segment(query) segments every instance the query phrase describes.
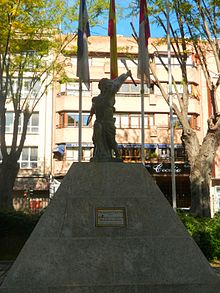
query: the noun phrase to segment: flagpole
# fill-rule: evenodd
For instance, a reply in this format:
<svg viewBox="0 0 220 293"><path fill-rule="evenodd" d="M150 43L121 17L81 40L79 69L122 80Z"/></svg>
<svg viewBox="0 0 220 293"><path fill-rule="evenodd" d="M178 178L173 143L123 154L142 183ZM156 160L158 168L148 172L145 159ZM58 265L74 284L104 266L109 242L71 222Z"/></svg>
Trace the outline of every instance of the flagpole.
<svg viewBox="0 0 220 293"><path fill-rule="evenodd" d="M144 151L145 139L144 122L144 113L145 115L144 110L144 75L142 71L141 76L141 161L144 166L145 162L145 156Z"/></svg>
<svg viewBox="0 0 220 293"><path fill-rule="evenodd" d="M141 96L141 161L144 166L145 162L145 156L144 152L145 140L145 125L144 120L145 122L144 95L144 91L145 77L147 82L148 88L150 84L149 57L148 50L148 40L150 36L150 30L148 17L148 13L146 0L140 0L140 7L139 28L138 49L138 75L141 81L141 88L140 92Z"/></svg>
<svg viewBox="0 0 220 293"><path fill-rule="evenodd" d="M176 189L175 170L175 165L174 146L174 136L173 117L173 111L172 107L173 103L172 86L171 64L171 51L170 32L170 20L169 16L170 12L169 5L170 5L169 0L166 0L167 12L167 39L168 59L168 92L169 98L170 118L170 132L171 152L171 172L172 192L172 203L174 211L176 211Z"/></svg>
<svg viewBox="0 0 220 293"><path fill-rule="evenodd" d="M113 79L117 78L118 77L118 73L117 54L117 42L116 23L115 4L115 0L110 0L109 12L108 31L108 35L110 38L110 78Z"/></svg>
<svg viewBox="0 0 220 293"><path fill-rule="evenodd" d="M82 81L80 77L79 79L79 113L78 130L78 162L81 162L82 160Z"/></svg>
<svg viewBox="0 0 220 293"><path fill-rule="evenodd" d="M88 50L87 37L90 36L90 32L88 20L88 16L86 4L86 0L80 0L78 28L77 51L77 71L76 76L79 77L79 110L78 133L78 161L81 162L82 160L82 82L85 82L84 83L88 90L89 90L90 84L89 65L88 54Z"/></svg>

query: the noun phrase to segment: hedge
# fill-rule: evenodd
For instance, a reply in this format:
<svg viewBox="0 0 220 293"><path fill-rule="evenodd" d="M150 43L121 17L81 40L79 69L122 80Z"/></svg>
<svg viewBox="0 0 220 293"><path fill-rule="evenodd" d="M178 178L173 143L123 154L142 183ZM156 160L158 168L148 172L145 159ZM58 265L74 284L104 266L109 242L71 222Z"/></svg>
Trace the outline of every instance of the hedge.
<svg viewBox="0 0 220 293"><path fill-rule="evenodd" d="M193 238L204 254L209 261L216 260L220 260L220 213L218 213L213 217L215 218L205 218L195 217L187 213L178 211L178 214L180 218L190 234Z"/></svg>
<svg viewBox="0 0 220 293"><path fill-rule="evenodd" d="M11 260L15 259L37 223L41 215L31 215L20 212L0 212L0 260Z"/></svg>

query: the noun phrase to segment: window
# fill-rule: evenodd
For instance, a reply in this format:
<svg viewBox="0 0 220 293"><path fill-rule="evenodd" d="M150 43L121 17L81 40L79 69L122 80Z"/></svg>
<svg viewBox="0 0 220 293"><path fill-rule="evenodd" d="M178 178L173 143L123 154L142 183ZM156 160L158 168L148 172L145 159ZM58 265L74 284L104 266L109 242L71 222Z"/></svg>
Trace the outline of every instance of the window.
<svg viewBox="0 0 220 293"><path fill-rule="evenodd" d="M124 161L128 162L131 161L136 162L140 162L141 158L141 148L137 146L132 145L128 145L124 147L119 149L119 152L122 157Z"/></svg>
<svg viewBox="0 0 220 293"><path fill-rule="evenodd" d="M78 161L78 147L76 147L66 146L66 158L67 160ZM88 147L83 147L82 150L82 161L90 161L91 155L91 149Z"/></svg>
<svg viewBox="0 0 220 293"><path fill-rule="evenodd" d="M79 116L75 114L71 113L67 113L67 124L68 128L70 126L78 126L79 120Z"/></svg>
<svg viewBox="0 0 220 293"><path fill-rule="evenodd" d="M131 114L130 117L130 127L133 128L140 128L140 118L139 120L140 116L139 114Z"/></svg>
<svg viewBox="0 0 220 293"><path fill-rule="evenodd" d="M71 147L66 146L66 159L68 160L72 160L74 158L78 159L78 150L77 148Z"/></svg>
<svg viewBox="0 0 220 293"><path fill-rule="evenodd" d="M12 79L11 82L9 80L9 94L15 94L17 90L18 86L18 80L16 79Z"/></svg>
<svg viewBox="0 0 220 293"><path fill-rule="evenodd" d="M37 168L38 162L37 163L38 155L38 148L36 147L24 147L21 154L20 159L19 157L20 168L23 169L33 168Z"/></svg>
<svg viewBox="0 0 220 293"><path fill-rule="evenodd" d="M23 82L22 86L21 90L21 97L24 98L30 93L31 94L29 98L31 98L33 94L34 98L39 92L41 87L41 81L39 80L35 80L31 78L25 78L21 81ZM18 79L19 78L14 78L10 80L8 80L8 96L14 95L17 93L19 84L17 83L20 82Z"/></svg>
<svg viewBox="0 0 220 293"><path fill-rule="evenodd" d="M22 93L26 95L27 94L28 94L31 88L31 84L32 80L24 80L23 85L23 89Z"/></svg>
<svg viewBox="0 0 220 293"><path fill-rule="evenodd" d="M133 83L123 83L118 93L121 94L119 93L135 94L140 94L141 87L140 83L139 85L138 83L136 87ZM145 86L144 84L144 88L145 94L149 94L149 93L153 94L154 92L154 86L155 85L151 84L149 89L146 84Z"/></svg>
<svg viewBox="0 0 220 293"><path fill-rule="evenodd" d="M172 126L176 129L182 129L182 125L179 120L177 116L173 115L173 121Z"/></svg>
<svg viewBox="0 0 220 293"><path fill-rule="evenodd" d="M60 128L71 127L78 127L79 121L79 114L77 113L67 112L69 113L65 113L61 112L63 113L59 113L59 123L58 127ZM88 121L89 114L82 114L82 127L87 127L87 119Z"/></svg>
<svg viewBox="0 0 220 293"><path fill-rule="evenodd" d="M85 127L90 125L87 125L87 123L89 116L88 114L83 114L82 117L82 126L84 126Z"/></svg>
<svg viewBox="0 0 220 293"><path fill-rule="evenodd" d="M77 83L69 82L71 83L67 83L66 86L66 91L67 95L73 95L74 93L79 91L79 84Z"/></svg>
<svg viewBox="0 0 220 293"><path fill-rule="evenodd" d="M121 114L121 121L120 128L128 128L129 126L129 121L128 114Z"/></svg>
<svg viewBox="0 0 220 293"><path fill-rule="evenodd" d="M151 147L149 148L145 148L145 159L148 160L152 159L157 157L156 152L156 147L152 148Z"/></svg>
<svg viewBox="0 0 220 293"><path fill-rule="evenodd" d="M114 114L115 122L115 124L116 128L120 128L120 115L118 114Z"/></svg>
<svg viewBox="0 0 220 293"><path fill-rule="evenodd" d="M38 133L39 131L39 114L38 112L34 112L31 116L28 123L27 128L27 133ZM6 124L5 129L6 133L11 133L13 132L14 120L14 116L15 116L14 112L6 112ZM19 118L18 128L19 134L22 130L23 126L23 116L21 113L21 115Z"/></svg>
<svg viewBox="0 0 220 293"><path fill-rule="evenodd" d="M158 65L162 65L164 63L166 65L168 65L168 56L163 54L162 55L161 53L160 58L156 56L155 59L155 63ZM175 66L179 66L180 65L177 57L175 56L171 56L171 65ZM186 61L186 65L192 66L193 65L191 56L188 56ZM162 59L163 63L162 63L160 59Z"/></svg>
<svg viewBox="0 0 220 293"><path fill-rule="evenodd" d="M141 115L138 113L118 113L114 115L115 119L115 124L116 128L141 128ZM149 128L149 127L154 125L154 114L145 114L144 122L145 128Z"/></svg>
<svg viewBox="0 0 220 293"><path fill-rule="evenodd" d="M176 89L178 94L183 94L183 85L181 84L177 84L175 85L176 86L172 85L172 93L176 94L174 93L176 93ZM169 85L168 86L169 88Z"/></svg>
<svg viewBox="0 0 220 293"><path fill-rule="evenodd" d="M161 148L159 147L158 151L158 155L160 159L169 159L170 155L170 149L167 147L166 146L162 147Z"/></svg>
<svg viewBox="0 0 220 293"><path fill-rule="evenodd" d="M91 149L89 148L83 148L82 151L82 160L85 161L89 162L91 157Z"/></svg>
<svg viewBox="0 0 220 293"><path fill-rule="evenodd" d="M133 83L131 84L130 85L130 90L131 92L135 92L140 91L140 83L139 85L138 83L136 87Z"/></svg>
<svg viewBox="0 0 220 293"><path fill-rule="evenodd" d="M35 112L36 113L33 113L29 120L27 128L27 133L38 133L39 131L39 113Z"/></svg>
<svg viewBox="0 0 220 293"><path fill-rule="evenodd" d="M32 92L34 96L37 96L41 88L41 82L40 81L36 81L33 88Z"/></svg>
<svg viewBox="0 0 220 293"><path fill-rule="evenodd" d="M188 115L188 122L192 128L193 129L199 129L198 120L198 115L194 114L190 115ZM173 124L172 124L175 129L182 129L182 126L177 116L175 115L173 115Z"/></svg>
<svg viewBox="0 0 220 293"><path fill-rule="evenodd" d="M220 211L220 187L216 187L217 201L217 210Z"/></svg>
<svg viewBox="0 0 220 293"><path fill-rule="evenodd" d="M144 119L144 127L146 128L150 128L150 126L154 126L155 124L154 119L154 115L152 114L145 114Z"/></svg>
<svg viewBox="0 0 220 293"><path fill-rule="evenodd" d="M130 92L130 89L129 84L124 83L123 85L122 83L122 87L121 85L119 92L127 92L125 93Z"/></svg>
<svg viewBox="0 0 220 293"><path fill-rule="evenodd" d="M66 94L69 95L78 95L79 93L79 83L77 82L70 82L66 83ZM86 95L90 94L90 93L84 83L82 85L82 90L84 95Z"/></svg>
<svg viewBox="0 0 220 293"><path fill-rule="evenodd" d="M198 120L198 115L194 114L193 114L189 116L188 115L188 119L190 126L194 129L199 129Z"/></svg>
<svg viewBox="0 0 220 293"><path fill-rule="evenodd" d="M12 112L6 112L6 121L5 132L8 133L12 133L13 131L13 127L14 113Z"/></svg>

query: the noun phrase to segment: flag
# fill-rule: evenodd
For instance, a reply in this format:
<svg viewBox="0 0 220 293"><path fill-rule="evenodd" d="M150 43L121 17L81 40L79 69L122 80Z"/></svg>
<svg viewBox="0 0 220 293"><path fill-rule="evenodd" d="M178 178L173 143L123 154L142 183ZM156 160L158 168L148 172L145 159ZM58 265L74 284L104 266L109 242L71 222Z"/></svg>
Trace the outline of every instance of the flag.
<svg viewBox="0 0 220 293"><path fill-rule="evenodd" d="M90 83L89 65L88 58L88 50L87 37L90 36L90 31L89 26L87 9L85 0L81 0L80 3L79 13L78 30L77 51L77 74L76 74L85 84L89 91Z"/></svg>
<svg viewBox="0 0 220 293"><path fill-rule="evenodd" d="M148 12L147 7L146 0L140 0L140 9L139 28L138 49L138 77L141 78L141 76L144 76L144 80L147 82L148 88L150 85L150 80L149 61L148 44L148 40L150 36L150 29L148 17Z"/></svg>
<svg viewBox="0 0 220 293"><path fill-rule="evenodd" d="M108 29L108 36L110 36L110 75L111 79L114 79L119 76L118 75L117 55L117 44L116 29L116 25L115 6L115 0L110 0L109 16Z"/></svg>

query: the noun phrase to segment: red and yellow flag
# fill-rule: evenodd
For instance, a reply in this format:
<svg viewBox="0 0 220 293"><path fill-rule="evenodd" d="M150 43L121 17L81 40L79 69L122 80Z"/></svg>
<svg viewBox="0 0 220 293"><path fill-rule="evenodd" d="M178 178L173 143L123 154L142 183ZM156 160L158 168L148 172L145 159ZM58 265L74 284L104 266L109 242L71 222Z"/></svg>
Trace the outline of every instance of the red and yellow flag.
<svg viewBox="0 0 220 293"><path fill-rule="evenodd" d="M141 27L143 24L143 32L145 40L145 43L147 47L148 45L148 40L150 36L150 29L148 16L148 12L146 0L140 0L140 18L139 23Z"/></svg>
<svg viewBox="0 0 220 293"><path fill-rule="evenodd" d="M108 29L108 36L110 36L110 78L112 79L114 79L119 76L118 75L117 55L117 45L116 26L115 5L115 0L110 0L109 16Z"/></svg>

